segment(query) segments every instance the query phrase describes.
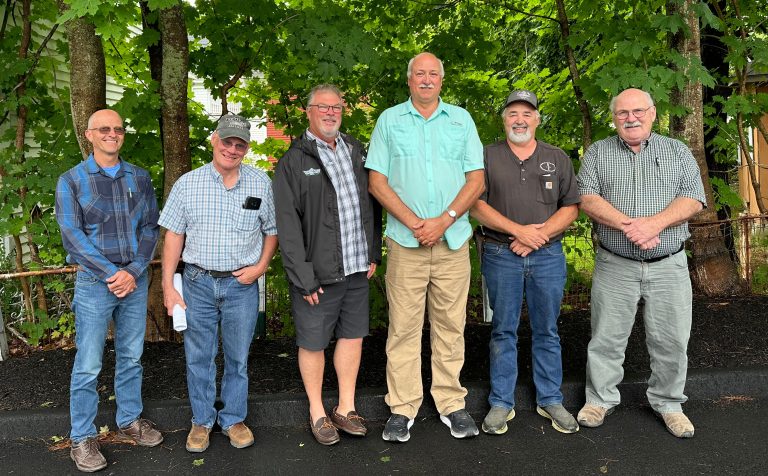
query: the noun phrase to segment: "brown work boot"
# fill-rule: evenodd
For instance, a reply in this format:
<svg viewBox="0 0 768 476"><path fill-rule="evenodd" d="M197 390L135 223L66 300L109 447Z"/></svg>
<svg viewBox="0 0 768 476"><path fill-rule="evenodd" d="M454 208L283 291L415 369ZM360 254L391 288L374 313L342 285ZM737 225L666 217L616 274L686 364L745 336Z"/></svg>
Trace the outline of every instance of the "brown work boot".
<svg viewBox="0 0 768 476"><path fill-rule="evenodd" d="M318 443L325 445L332 445L338 442L340 438L337 430L326 415L320 418L313 424L310 416L310 427L313 435Z"/></svg>
<svg viewBox="0 0 768 476"><path fill-rule="evenodd" d="M205 451L209 445L209 436L211 429L200 425L192 424L192 428L188 435L186 442L186 451L194 453L199 453Z"/></svg>
<svg viewBox="0 0 768 476"><path fill-rule="evenodd" d="M78 470L82 472L93 472L101 470L107 466L107 462L100 450L99 444L95 436L84 440L76 444L72 442L70 456L75 463Z"/></svg>
<svg viewBox="0 0 768 476"><path fill-rule="evenodd" d="M330 418L331 421L336 428L354 436L365 436L367 433L367 429L365 425L365 420L355 411L349 411L345 417L337 412L338 406L333 409Z"/></svg>
<svg viewBox="0 0 768 476"><path fill-rule="evenodd" d="M160 431L156 430L153 423L147 419L139 418L126 427L118 429L118 434L120 437L127 438L134 440L139 446L152 447L159 445L163 440L163 436Z"/></svg>
<svg viewBox="0 0 768 476"><path fill-rule="evenodd" d="M251 431L243 422L239 422L226 429L222 430L223 434L229 437L232 446L239 449L253 445L254 441L254 437Z"/></svg>

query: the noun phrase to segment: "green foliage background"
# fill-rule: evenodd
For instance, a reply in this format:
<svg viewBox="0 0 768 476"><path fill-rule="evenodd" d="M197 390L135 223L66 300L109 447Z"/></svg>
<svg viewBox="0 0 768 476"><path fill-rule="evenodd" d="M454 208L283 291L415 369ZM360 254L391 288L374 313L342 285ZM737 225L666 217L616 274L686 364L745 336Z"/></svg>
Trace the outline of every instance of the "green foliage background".
<svg viewBox="0 0 768 476"><path fill-rule="evenodd" d="M419 2L404 0L201 0L183 5L190 42L190 72L215 94L236 74L242 77L226 99L242 104L242 114L278 125L290 136L297 136L306 126L303 111L308 90L317 83L332 82L346 92L347 106L342 129L367 143L377 117L384 109L407 99L406 62L417 53L426 49L444 59L446 71L442 99L469 109L485 144L503 137L498 112L504 98L515 87L534 90L541 99L542 122L536 136L566 150L577 167L582 145L582 123L564 48L572 47L580 74L578 83L591 110L594 141L612 133L607 105L610 97L630 85L648 90L657 101L662 133L672 116L691 113L670 105L671 90L695 80L719 92L704 105L705 127L716 133L708 145L724 168L737 165L735 125L717 111L756 117L768 111L768 94L757 93L744 96L733 95L732 71L748 62L752 72L768 72L765 22L768 0L741 2L692 2L704 30L721 38L728 75L708 70L699 63L686 65L687 60L668 46L669 34L688 30L683 18L668 12L669 1L583 0L565 3L571 36L564 41L554 0ZM108 76L124 90L114 106L131 130L122 151L125 158L151 171L157 191L163 190L163 159L159 133L160 95L149 71L147 47L158 42L157 32L142 29L139 2L127 0L64 0L69 9L62 14L54 0L32 1L33 35L29 58L22 60L17 56L22 35L20 5L13 2L1 6L5 27L0 34L0 167L0 236L28 233L40 249L44 267L63 266L64 254L53 212L56 177L81 160L70 113L68 75L69 52L62 25L71 18L85 18L94 24L105 48ZM208 137L216 123L193 97L188 104L193 168L210 160ZM729 181L720 177L713 182L719 205L736 211L742 206ZM21 153L13 147L19 105L28 106L26 139ZM253 146L255 152L278 158L288 146L279 140ZM56 317L37 316L31 321L45 328L40 337L55 329L68 327ZM386 308L379 277L372 286L375 315ZM65 280L46 280L47 292L56 297L67 289ZM149 0L152 16L177 0ZM279 260L274 263L270 286L277 289L282 275ZM54 25L61 26L45 46L43 39ZM685 75L676 71L675 65L689 66ZM12 267L12 260L4 260L5 271ZM4 281L3 302L10 285ZM17 86L25 79L23 96Z"/></svg>

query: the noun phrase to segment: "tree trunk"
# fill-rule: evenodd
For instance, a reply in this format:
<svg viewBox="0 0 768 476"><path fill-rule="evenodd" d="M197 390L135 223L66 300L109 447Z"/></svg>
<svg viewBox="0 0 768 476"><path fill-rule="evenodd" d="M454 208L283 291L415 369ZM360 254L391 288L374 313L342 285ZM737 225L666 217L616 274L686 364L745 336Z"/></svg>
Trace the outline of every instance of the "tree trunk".
<svg viewBox="0 0 768 476"><path fill-rule="evenodd" d="M163 133L162 137L164 156L164 178L163 199L167 198L175 182L185 173L191 170L191 160L189 148L189 123L187 106L188 100L188 85L189 55L187 33L182 4L178 2L175 6L159 11L161 29L162 57L161 94Z"/></svg>
<svg viewBox="0 0 768 476"><path fill-rule="evenodd" d="M153 79L159 70L155 69L160 65L159 76L161 103L161 112L160 121L164 167L163 194L163 202L167 198L175 182L185 173L191 170L191 159L189 147L189 124L187 104L189 54L187 33L182 4L179 3L171 7L157 11L160 34L160 44L149 49ZM179 340L180 336L172 329L172 322L167 315L163 300L161 284L161 267L155 267L152 271L151 287L149 291L147 341L168 340ZM158 244L158 249L162 250L164 232ZM149 18L149 11L142 17ZM156 56L159 50L161 57Z"/></svg>
<svg viewBox="0 0 768 476"><path fill-rule="evenodd" d="M87 140L84 135L89 117L98 110L106 108L106 70L104 52L101 40L96 34L94 25L85 19L79 18L68 21L66 27L69 47L70 63L70 99L73 124L84 160L92 151L92 145ZM64 12L69 7L59 0L59 9Z"/></svg>
<svg viewBox="0 0 768 476"><path fill-rule="evenodd" d="M687 83L682 90L673 90L670 102L684 107L690 112L682 117L673 117L670 124L671 134L687 143L699 166L708 206L691 220L692 279L694 287L697 291L709 296L730 295L744 290L734 262L726 247L720 224L710 224L696 227L696 223L712 222L717 220L714 198L708 172L704 147L702 90L701 83ZM688 26L689 32L681 31L671 36L671 48L676 49L689 63L700 61L700 31L698 17L692 9L693 0L685 0L681 2L672 1L668 3L668 14L679 14Z"/></svg>

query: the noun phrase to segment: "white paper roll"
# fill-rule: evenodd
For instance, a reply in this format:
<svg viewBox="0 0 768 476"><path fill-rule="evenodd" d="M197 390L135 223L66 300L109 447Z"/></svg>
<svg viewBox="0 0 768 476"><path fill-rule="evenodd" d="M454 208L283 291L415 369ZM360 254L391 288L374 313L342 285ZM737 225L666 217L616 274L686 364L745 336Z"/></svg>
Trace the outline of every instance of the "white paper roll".
<svg viewBox="0 0 768 476"><path fill-rule="evenodd" d="M187 327L185 310L178 304L173 307L173 327L175 331L180 332L184 331ZM175 273L173 279L173 283L174 287L183 297L182 286L182 277L180 273Z"/></svg>

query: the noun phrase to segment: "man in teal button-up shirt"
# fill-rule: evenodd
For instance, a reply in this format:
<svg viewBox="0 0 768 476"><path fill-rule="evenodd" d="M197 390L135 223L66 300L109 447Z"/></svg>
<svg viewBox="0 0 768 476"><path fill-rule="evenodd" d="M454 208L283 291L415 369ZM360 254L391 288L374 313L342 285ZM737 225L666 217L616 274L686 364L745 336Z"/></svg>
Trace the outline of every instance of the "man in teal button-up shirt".
<svg viewBox="0 0 768 476"><path fill-rule="evenodd" d="M371 192L388 211L387 228L388 261L386 278L389 307L389 333L387 343L387 402L392 413L383 433L384 440L401 442L408 441L410 428L423 399L420 369L421 341L425 303L428 307L432 334L432 395L442 419L457 439L478 434L476 425L464 408L466 392L458 380L464 360L464 329L470 274L468 244L471 228L466 212L475 202L484 189L482 144L471 116L462 108L444 103L439 97L444 71L442 62L431 53L421 53L411 60L408 67L409 100L382 112L373 133L366 166L370 171L369 186Z"/></svg>

